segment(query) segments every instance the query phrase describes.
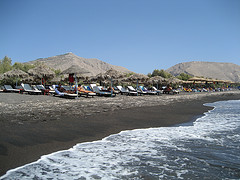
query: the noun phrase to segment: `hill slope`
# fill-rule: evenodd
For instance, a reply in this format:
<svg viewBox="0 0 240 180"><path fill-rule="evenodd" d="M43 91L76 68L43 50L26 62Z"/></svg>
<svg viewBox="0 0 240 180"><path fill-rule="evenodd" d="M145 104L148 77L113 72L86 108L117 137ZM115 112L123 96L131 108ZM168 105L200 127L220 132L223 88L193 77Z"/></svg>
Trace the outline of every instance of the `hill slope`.
<svg viewBox="0 0 240 180"><path fill-rule="evenodd" d="M132 72L124 67L112 65L97 59L88 59L80 57L72 53L65 53L67 54L59 55L55 56L46 58L41 58L33 61L29 61L28 63L33 64L37 62L42 62L49 66L50 67L55 69L59 69L62 71L68 68L73 65L78 65L83 68L90 72L88 75L96 75L100 73L104 73L106 71L110 69L114 69L119 71L122 72Z"/></svg>
<svg viewBox="0 0 240 180"><path fill-rule="evenodd" d="M178 64L173 66L166 70L168 72L174 75L175 76L179 75L181 73L186 73L190 75L211 78L225 80L230 80L234 82L240 82L240 66L235 64L229 63L208 62L204 62L195 61L191 62L187 62Z"/></svg>

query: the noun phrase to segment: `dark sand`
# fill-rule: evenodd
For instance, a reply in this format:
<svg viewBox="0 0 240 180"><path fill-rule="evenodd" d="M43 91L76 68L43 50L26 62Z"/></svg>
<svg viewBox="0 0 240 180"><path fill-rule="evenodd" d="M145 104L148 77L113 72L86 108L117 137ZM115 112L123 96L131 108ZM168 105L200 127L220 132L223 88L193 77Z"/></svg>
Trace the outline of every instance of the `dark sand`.
<svg viewBox="0 0 240 180"><path fill-rule="evenodd" d="M118 133L123 130L128 130L140 128L159 127L169 126L190 121L200 116L205 112L213 108L202 105L205 103L223 100L240 99L240 91L230 91L228 92L202 93L196 93L173 95L130 97L118 95L114 98L94 97L96 98L81 98L77 100L68 100L60 98L48 96L25 95L12 93L0 93L0 175L5 174L7 170L18 167L37 160L43 155L73 147L77 143L99 140L111 134Z"/></svg>

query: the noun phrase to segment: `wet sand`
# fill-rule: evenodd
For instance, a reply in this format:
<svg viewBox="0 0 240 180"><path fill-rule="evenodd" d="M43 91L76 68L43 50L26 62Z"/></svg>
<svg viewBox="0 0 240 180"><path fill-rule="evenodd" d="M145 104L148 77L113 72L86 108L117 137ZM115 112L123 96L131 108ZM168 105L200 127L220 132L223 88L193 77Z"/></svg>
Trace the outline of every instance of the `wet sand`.
<svg viewBox="0 0 240 180"><path fill-rule="evenodd" d="M177 124L187 122L197 118L212 108L203 106L204 103L223 100L240 99L240 91L229 91L225 92L203 93L183 93L179 95L143 96L136 97L119 95L113 98L108 97L80 98L76 100L63 99L58 97L37 95L25 95L14 93L0 93L0 175L5 174L7 170L18 167L37 160L43 155L57 151L71 148L78 143L99 140L111 134L118 133L123 130L128 130L142 128L171 126Z"/></svg>

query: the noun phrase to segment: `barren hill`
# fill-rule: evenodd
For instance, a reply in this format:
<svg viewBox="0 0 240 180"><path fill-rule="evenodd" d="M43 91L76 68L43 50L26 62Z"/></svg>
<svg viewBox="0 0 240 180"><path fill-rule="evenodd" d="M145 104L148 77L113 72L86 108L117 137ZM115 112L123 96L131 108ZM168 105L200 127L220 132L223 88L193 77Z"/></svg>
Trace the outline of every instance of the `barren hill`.
<svg viewBox="0 0 240 180"><path fill-rule="evenodd" d="M181 73L185 73L194 76L202 76L208 78L218 79L225 80L229 80L235 82L240 82L240 66L232 63L228 63L210 62L204 62L195 61L191 62L187 62L178 64L173 66L166 70L168 72L174 75L175 76L179 75Z"/></svg>
<svg viewBox="0 0 240 180"><path fill-rule="evenodd" d="M80 57L72 53L65 53L67 54L59 55L55 56L46 58L41 58L33 61L27 62L33 64L37 62L42 62L49 66L50 67L55 69L59 69L62 71L68 68L73 65L78 65L83 68L90 72L88 75L96 75L100 73L104 73L106 71L110 69L114 69L121 72L132 72L124 67L112 65L97 59L88 59Z"/></svg>

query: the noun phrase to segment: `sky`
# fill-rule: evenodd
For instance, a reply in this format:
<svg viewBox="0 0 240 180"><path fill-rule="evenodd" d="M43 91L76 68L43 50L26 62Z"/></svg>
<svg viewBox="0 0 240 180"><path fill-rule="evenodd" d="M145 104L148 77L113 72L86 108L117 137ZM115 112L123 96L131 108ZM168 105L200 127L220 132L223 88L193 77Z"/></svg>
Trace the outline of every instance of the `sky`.
<svg viewBox="0 0 240 180"><path fill-rule="evenodd" d="M7 56L11 58L13 64L16 62L22 62L59 55L71 52L81 57L88 58L96 58L111 64L125 67L134 72L146 74L156 69L166 69L178 63L193 61L227 62L240 65L240 0L0 0L0 60Z"/></svg>

